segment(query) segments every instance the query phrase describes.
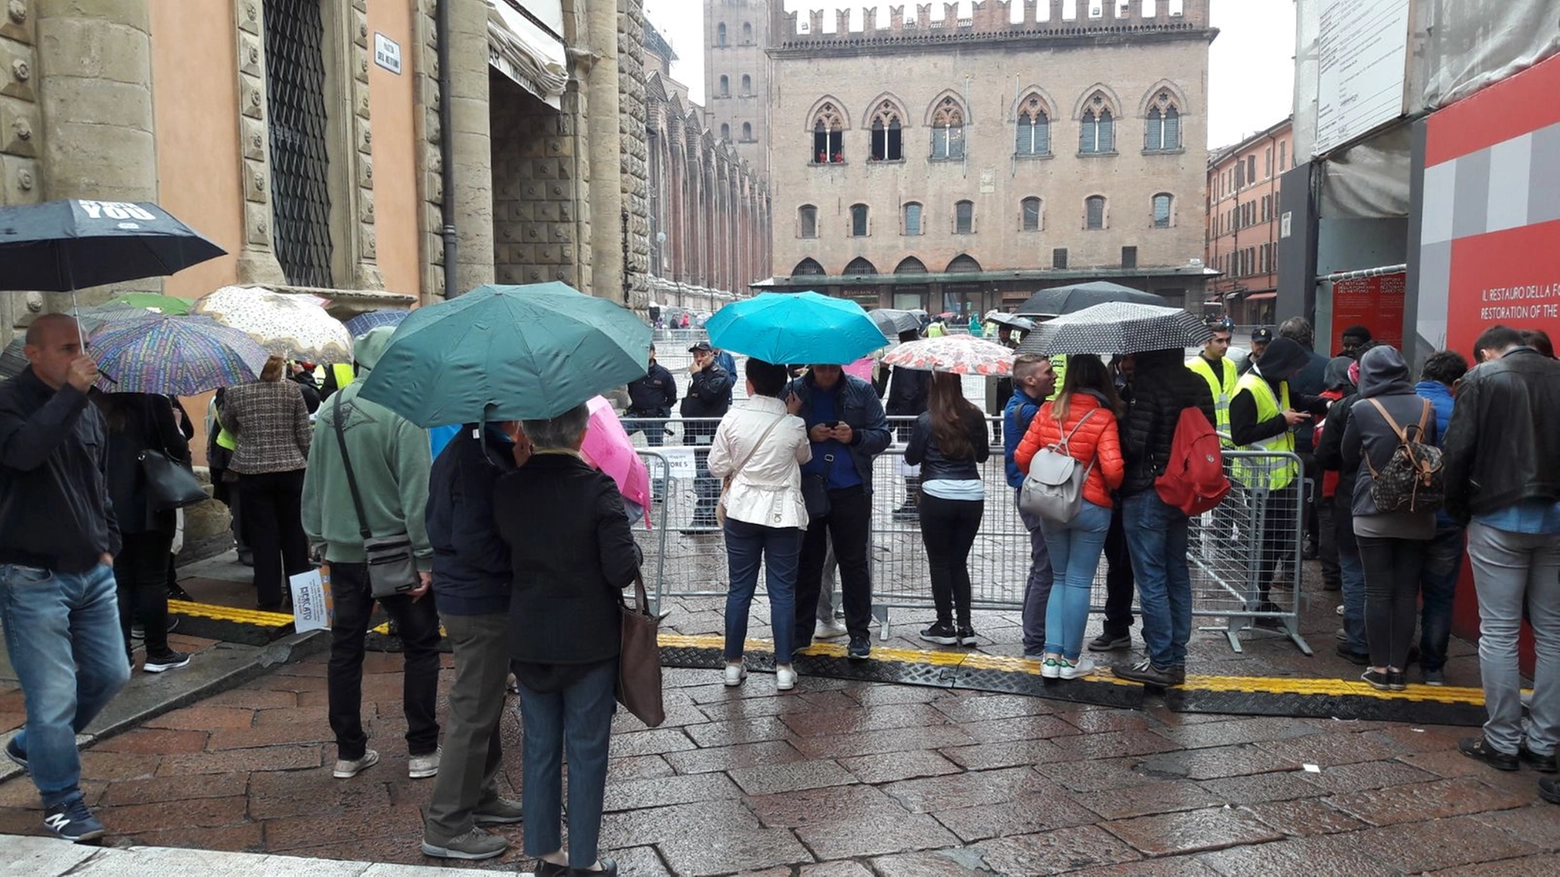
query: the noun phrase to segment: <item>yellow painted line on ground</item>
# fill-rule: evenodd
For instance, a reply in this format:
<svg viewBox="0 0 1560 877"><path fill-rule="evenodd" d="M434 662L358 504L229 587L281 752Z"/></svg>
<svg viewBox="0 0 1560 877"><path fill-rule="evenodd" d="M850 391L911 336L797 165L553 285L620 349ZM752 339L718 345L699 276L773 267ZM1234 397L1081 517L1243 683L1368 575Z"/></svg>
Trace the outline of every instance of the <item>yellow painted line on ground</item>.
<svg viewBox="0 0 1560 877"><path fill-rule="evenodd" d="M1481 688L1412 685L1403 692L1380 692L1362 681L1328 678L1223 676L1189 675L1181 690L1191 691L1276 694L1280 695L1372 697L1380 699L1482 706L1484 702ZM1039 676L1040 662L1025 658L950 651L873 647L872 659L885 662L1008 672ZM291 624L294 618L289 614L237 608L221 605L169 600L171 612L270 628ZM688 635L663 633L658 637L661 647L719 649L725 645L721 635ZM847 649L841 643L815 642L802 654L844 658ZM1137 685L1102 671L1088 677L1089 681L1125 685ZM773 652L772 640L748 639L745 644L746 651ZM377 633L389 635L387 622L372 629Z"/></svg>
<svg viewBox="0 0 1560 877"><path fill-rule="evenodd" d="M294 619L291 614L233 607L217 604L211 604L173 600L169 600L168 605L170 611L180 615L195 616L268 628L274 628L292 624Z"/></svg>

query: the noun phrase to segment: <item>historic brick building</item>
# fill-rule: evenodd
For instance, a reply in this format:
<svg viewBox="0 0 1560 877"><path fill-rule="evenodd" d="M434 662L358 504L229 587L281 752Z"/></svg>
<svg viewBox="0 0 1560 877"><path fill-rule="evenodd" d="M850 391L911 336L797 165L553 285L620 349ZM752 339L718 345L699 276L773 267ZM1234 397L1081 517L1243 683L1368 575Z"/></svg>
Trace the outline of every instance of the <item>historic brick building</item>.
<svg viewBox="0 0 1560 877"><path fill-rule="evenodd" d="M1207 48L1217 32L1209 26L1208 0L1092 0L983 0L962 20L951 2L935 20L931 3L864 10L858 30L843 10L827 28L823 13L786 14L778 2L771 6L770 179L776 198L772 289L826 289L864 303L964 312L1016 305L1039 287L1105 278L1165 295L1175 302L1200 302L1209 271L1204 266Z"/></svg>
<svg viewBox="0 0 1560 877"><path fill-rule="evenodd" d="M1278 244L1283 230L1278 208L1282 174L1295 166L1291 119L1286 119L1231 146L1215 150L1209 157L1207 176L1207 227L1206 264L1222 274L1210 285L1205 307L1209 316L1225 313L1242 325L1272 325L1278 286Z"/></svg>
<svg viewBox="0 0 1560 877"><path fill-rule="evenodd" d="M768 176L770 61L766 54L772 19L769 10L769 0L704 0L705 58L705 85L707 126L717 137L732 143L737 153L764 177Z"/></svg>

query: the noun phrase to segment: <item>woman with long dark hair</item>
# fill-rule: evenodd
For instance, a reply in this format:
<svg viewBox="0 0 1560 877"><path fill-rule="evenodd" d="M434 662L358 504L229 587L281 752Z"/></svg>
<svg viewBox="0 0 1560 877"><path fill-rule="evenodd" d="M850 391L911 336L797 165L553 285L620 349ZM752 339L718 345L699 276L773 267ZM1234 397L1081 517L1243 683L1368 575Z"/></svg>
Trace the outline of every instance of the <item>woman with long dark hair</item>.
<svg viewBox="0 0 1560 877"><path fill-rule="evenodd" d="M964 397L959 376L949 373L933 373L930 385L927 410L919 415L913 427L905 455L906 464L922 466L919 525L929 561L932 591L937 613L936 623L920 633L921 640L944 645L976 645L976 636L971 623L971 583L967 560L982 519L985 499L984 485L979 466L989 458L989 433L984 415Z"/></svg>
<svg viewBox="0 0 1560 877"><path fill-rule="evenodd" d="M1113 503L1110 493L1121 485L1125 473L1116 420L1123 408L1109 370L1096 355L1076 355L1069 358L1062 390L1055 400L1043 404L1015 452L1015 462L1026 475L1035 456L1043 447L1065 452L1087 467L1081 511L1069 521L1041 520L1057 581L1048 603L1045 629L1046 639L1041 670L1044 678L1074 679L1089 675L1095 668L1093 662L1081 656L1092 585L1109 528Z"/></svg>
<svg viewBox="0 0 1560 877"><path fill-rule="evenodd" d="M168 618L167 568L175 529L175 512L152 509L140 456L149 452L163 453L176 463L188 464L189 447L175 420L172 407L167 397L138 393L93 394L93 399L102 412L108 428L107 483L123 545L114 562L121 626L132 665L131 621L139 621L144 630L146 652L143 670L154 674L189 664L189 655L170 649L167 638Z"/></svg>

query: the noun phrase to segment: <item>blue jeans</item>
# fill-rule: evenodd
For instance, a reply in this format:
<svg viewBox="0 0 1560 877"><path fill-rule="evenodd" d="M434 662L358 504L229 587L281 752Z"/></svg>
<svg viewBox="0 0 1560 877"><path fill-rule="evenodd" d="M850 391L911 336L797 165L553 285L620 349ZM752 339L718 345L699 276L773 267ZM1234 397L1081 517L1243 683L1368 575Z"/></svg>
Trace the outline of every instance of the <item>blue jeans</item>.
<svg viewBox="0 0 1560 877"><path fill-rule="evenodd" d="M1039 518L1019 510L1019 516L1029 535L1031 547L1029 572L1027 578L1021 619L1024 654L1028 656L1038 656L1044 653L1046 621L1049 599L1054 583L1054 576L1045 535ZM1015 491L1015 504L1017 498L1022 489Z"/></svg>
<svg viewBox="0 0 1560 877"><path fill-rule="evenodd" d="M612 717L614 712L618 663L616 658L600 663L557 692L536 692L520 682L520 711L524 730L522 807L524 812L524 849L527 856L538 857L561 849L562 765L566 745L569 768L568 811L568 861L586 869L597 860Z"/></svg>
<svg viewBox="0 0 1560 877"><path fill-rule="evenodd" d="M1089 612L1091 589L1111 520L1111 509L1085 500L1079 513L1073 520L1062 524L1046 520L1042 524L1052 564L1061 571L1060 590L1053 590L1047 607L1045 653L1058 654L1070 661L1076 661L1080 655Z"/></svg>
<svg viewBox="0 0 1560 877"><path fill-rule="evenodd" d="M1442 669L1446 662L1451 629L1455 593L1465 548L1465 533L1463 527L1452 525L1438 527L1435 537L1427 546L1420 581L1422 603L1420 657L1421 668L1426 671Z"/></svg>
<svg viewBox="0 0 1560 877"><path fill-rule="evenodd" d="M1160 669L1185 665L1186 647L1191 635L1192 599L1188 560L1188 518L1178 509L1165 504L1154 489L1149 489L1123 500L1123 522L1140 600L1142 631L1151 663Z"/></svg>
<svg viewBox="0 0 1560 877"><path fill-rule="evenodd" d="M1341 591L1344 608L1344 628L1347 648L1356 655L1369 654L1365 624L1365 592L1364 569L1357 541L1352 529L1352 517L1347 506L1349 499L1340 493L1335 499L1335 529L1341 581Z"/></svg>
<svg viewBox="0 0 1560 877"><path fill-rule="evenodd" d="M24 692L27 722L13 743L28 759L30 772L46 808L80 797L80 758L75 738L129 680L129 665L119 617L115 579L111 566L99 564L87 573L72 574L16 565L0 565L0 616L9 656Z"/></svg>
<svg viewBox="0 0 1560 877"><path fill-rule="evenodd" d="M750 607L756 588L761 560L765 567L776 664L788 664L793 649L796 622L795 593L803 530L799 528L775 528L728 518L724 525L730 581L725 610L725 639L724 654L727 661L736 662L742 658L748 625Z"/></svg>

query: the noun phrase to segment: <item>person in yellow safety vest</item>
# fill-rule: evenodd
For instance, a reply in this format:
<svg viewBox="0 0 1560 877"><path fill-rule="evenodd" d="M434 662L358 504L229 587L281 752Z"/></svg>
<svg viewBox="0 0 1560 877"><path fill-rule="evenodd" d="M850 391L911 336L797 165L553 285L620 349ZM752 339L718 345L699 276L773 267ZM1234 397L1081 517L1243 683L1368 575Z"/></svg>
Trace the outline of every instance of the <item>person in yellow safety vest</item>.
<svg viewBox="0 0 1560 877"><path fill-rule="evenodd" d="M1260 545L1253 545L1257 594L1248 596L1250 610L1275 614L1284 610L1270 601L1270 582L1281 560L1298 562L1301 545L1298 514L1299 463L1295 453L1294 429L1327 412L1328 399L1292 393L1287 380L1308 362L1304 349L1294 340L1281 337L1271 341L1258 364L1239 378L1229 407L1231 435L1239 450L1266 453L1265 457L1236 457L1231 464L1231 473L1238 484L1251 492L1251 515L1261 514L1262 528ZM1277 616L1257 617L1256 625L1268 628L1281 627Z"/></svg>
<svg viewBox="0 0 1560 877"><path fill-rule="evenodd" d="M353 383L356 377L356 364L338 363L328 366L322 365L317 367L317 371L323 371L323 375L320 379L320 393L322 400L327 399L336 391L345 388Z"/></svg>
<svg viewBox="0 0 1560 877"><path fill-rule="evenodd" d="M1052 364L1054 373L1056 377L1056 388L1047 399L1049 401L1054 401L1060 392L1067 368L1068 355L1054 355L1048 358Z"/></svg>
<svg viewBox="0 0 1560 877"><path fill-rule="evenodd" d="M1186 361L1187 367L1207 382L1215 404L1216 421L1214 425L1221 438L1224 447L1232 449L1235 445L1230 436L1229 404L1235 392L1238 378L1236 366L1226 355L1231 341L1232 328L1227 319L1210 324L1214 336L1205 344L1202 352Z"/></svg>

